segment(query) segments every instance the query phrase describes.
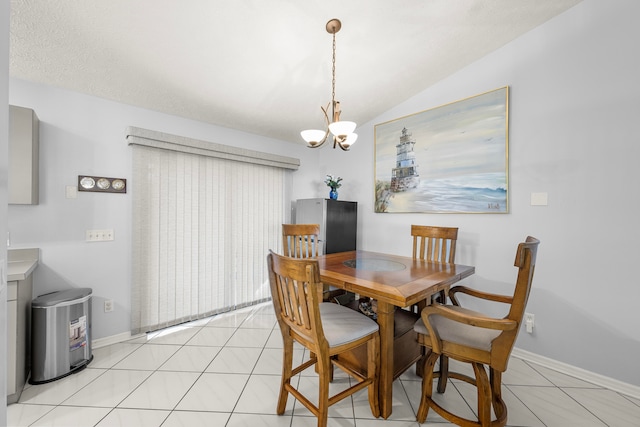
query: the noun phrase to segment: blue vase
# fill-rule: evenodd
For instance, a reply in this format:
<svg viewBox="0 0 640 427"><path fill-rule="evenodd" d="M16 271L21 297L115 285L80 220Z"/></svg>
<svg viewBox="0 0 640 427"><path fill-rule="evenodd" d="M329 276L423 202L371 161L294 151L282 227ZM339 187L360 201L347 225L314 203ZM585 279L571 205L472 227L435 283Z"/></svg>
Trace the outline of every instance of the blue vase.
<svg viewBox="0 0 640 427"><path fill-rule="evenodd" d="M335 200L339 199L338 198L338 192L334 189L332 188L329 194L330 199Z"/></svg>

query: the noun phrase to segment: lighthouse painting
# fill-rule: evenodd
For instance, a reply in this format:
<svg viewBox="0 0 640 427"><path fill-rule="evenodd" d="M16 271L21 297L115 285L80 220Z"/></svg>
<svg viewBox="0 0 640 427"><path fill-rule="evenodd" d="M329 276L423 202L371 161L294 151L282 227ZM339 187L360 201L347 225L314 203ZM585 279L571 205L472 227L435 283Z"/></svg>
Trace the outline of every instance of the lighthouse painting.
<svg viewBox="0 0 640 427"><path fill-rule="evenodd" d="M406 128L403 128L400 138L400 142L396 146L397 151L396 160L396 164L392 171L390 189L394 192L399 192L418 187L419 182L418 166L416 162L414 150L415 141L411 140L411 135Z"/></svg>
<svg viewBox="0 0 640 427"><path fill-rule="evenodd" d="M430 213L508 213L508 86L435 108L375 125L375 213L411 212Z"/></svg>

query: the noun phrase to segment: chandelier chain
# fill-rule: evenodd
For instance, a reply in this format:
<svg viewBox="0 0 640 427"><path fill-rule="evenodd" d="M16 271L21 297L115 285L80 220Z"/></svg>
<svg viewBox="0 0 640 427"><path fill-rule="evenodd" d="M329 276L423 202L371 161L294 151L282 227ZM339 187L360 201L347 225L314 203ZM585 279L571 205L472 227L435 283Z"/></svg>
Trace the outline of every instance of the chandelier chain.
<svg viewBox="0 0 640 427"><path fill-rule="evenodd" d="M336 32L333 32L333 47L332 68L332 100L333 108L335 108L335 72L336 66L335 68L336 62Z"/></svg>

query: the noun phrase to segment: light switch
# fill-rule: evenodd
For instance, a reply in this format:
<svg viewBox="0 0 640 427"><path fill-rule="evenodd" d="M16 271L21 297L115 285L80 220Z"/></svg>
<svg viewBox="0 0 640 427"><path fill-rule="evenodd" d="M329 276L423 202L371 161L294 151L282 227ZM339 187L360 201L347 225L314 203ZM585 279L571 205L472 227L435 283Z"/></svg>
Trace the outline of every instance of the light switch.
<svg viewBox="0 0 640 427"><path fill-rule="evenodd" d="M69 199L73 199L77 198L77 190L76 186L66 186L66 190L65 188L66 194L66 198Z"/></svg>
<svg viewBox="0 0 640 427"><path fill-rule="evenodd" d="M548 194L545 192L539 192L537 193L531 193L531 202L530 202L532 206L547 206L548 204Z"/></svg>

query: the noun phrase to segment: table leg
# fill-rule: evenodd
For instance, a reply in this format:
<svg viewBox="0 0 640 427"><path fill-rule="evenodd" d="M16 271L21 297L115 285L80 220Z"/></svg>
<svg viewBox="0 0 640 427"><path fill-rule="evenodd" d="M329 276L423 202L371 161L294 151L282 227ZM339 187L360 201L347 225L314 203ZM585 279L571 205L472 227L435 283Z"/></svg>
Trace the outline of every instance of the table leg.
<svg viewBox="0 0 640 427"><path fill-rule="evenodd" d="M381 416L386 419L392 414L392 394L394 370L394 306L388 303L378 301L377 310L377 321L379 325L380 341L380 362L379 385L379 399Z"/></svg>

